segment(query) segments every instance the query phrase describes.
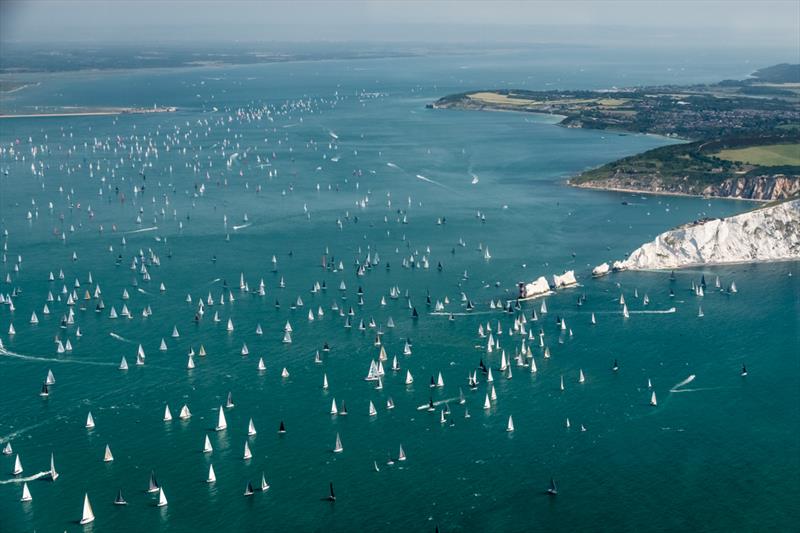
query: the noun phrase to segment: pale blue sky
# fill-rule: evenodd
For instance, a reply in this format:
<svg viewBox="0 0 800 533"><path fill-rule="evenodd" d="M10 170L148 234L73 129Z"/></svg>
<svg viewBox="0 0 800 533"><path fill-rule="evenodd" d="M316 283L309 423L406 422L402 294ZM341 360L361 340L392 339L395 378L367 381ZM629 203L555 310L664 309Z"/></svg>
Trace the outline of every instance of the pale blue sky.
<svg viewBox="0 0 800 533"><path fill-rule="evenodd" d="M498 1L478 0L334 1L150 0L1 0L0 37L4 41L48 42L64 40L93 42L120 41L406 41L491 43L496 42L567 42L584 44L599 41L634 42L645 38L647 45L702 44L717 42L728 45L759 46L800 46L800 0L626 0Z"/></svg>

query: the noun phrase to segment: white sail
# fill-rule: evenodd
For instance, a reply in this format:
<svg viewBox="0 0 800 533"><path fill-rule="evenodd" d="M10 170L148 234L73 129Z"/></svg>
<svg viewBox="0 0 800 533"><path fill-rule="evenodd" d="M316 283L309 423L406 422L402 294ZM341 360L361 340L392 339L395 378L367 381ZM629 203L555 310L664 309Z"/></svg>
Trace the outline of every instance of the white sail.
<svg viewBox="0 0 800 533"><path fill-rule="evenodd" d="M491 404L488 393L485 397L484 408L484 409L488 410L491 409Z"/></svg>
<svg viewBox="0 0 800 533"><path fill-rule="evenodd" d="M104 462L111 462L115 459L114 458L109 445L107 444L105 448L104 457Z"/></svg>
<svg viewBox="0 0 800 533"><path fill-rule="evenodd" d="M261 491L263 492L267 491L270 487L266 480L265 475L262 471L260 486Z"/></svg>
<svg viewBox="0 0 800 533"><path fill-rule="evenodd" d="M323 383L322 388L326 391L329 387L328 381L327 374L324 374L323 377Z"/></svg>
<svg viewBox="0 0 800 533"><path fill-rule="evenodd" d="M259 358L258 367L258 371L261 372L265 371L266 370L266 366L264 362L263 358Z"/></svg>
<svg viewBox="0 0 800 533"><path fill-rule="evenodd" d="M158 507L162 507L167 505L167 500L163 487L159 487L159 500L157 504Z"/></svg>
<svg viewBox="0 0 800 533"><path fill-rule="evenodd" d="M85 427L88 429L91 429L95 427L95 423L92 415L90 411L87 416Z"/></svg>
<svg viewBox="0 0 800 533"><path fill-rule="evenodd" d="M655 391L652 391L651 395L650 404L652 406L657 406L657 400Z"/></svg>
<svg viewBox="0 0 800 533"><path fill-rule="evenodd" d="M247 441L245 441L243 454L243 458L244 460L248 460L252 458L252 454Z"/></svg>
<svg viewBox="0 0 800 533"><path fill-rule="evenodd" d="M227 424L223 408L221 405L219 408L218 417L218 421L217 425L215 429L217 431L221 431L226 429L227 428Z"/></svg>
<svg viewBox="0 0 800 533"><path fill-rule="evenodd" d="M166 423L172 420L172 415L168 405L165 408L163 419Z"/></svg>
<svg viewBox="0 0 800 533"><path fill-rule="evenodd" d="M51 481L55 481L59 476L59 474L56 469L55 467L54 460L54 455L52 452L51 454L50 469L49 473Z"/></svg>
<svg viewBox="0 0 800 533"><path fill-rule="evenodd" d="M23 489L21 499L20 501L25 502L33 501L32 500L32 496L29 490L27 482L26 481L23 485Z"/></svg>
<svg viewBox="0 0 800 533"><path fill-rule="evenodd" d="M203 453L210 453L213 451L213 447L208 436L206 434L204 444Z"/></svg>
<svg viewBox="0 0 800 533"><path fill-rule="evenodd" d="M513 419L511 415L509 415L507 426L507 432L513 432L515 428L514 427Z"/></svg>
<svg viewBox="0 0 800 533"><path fill-rule="evenodd" d="M338 409L336 404L335 397L332 401L330 413L332 415L337 415L338 413Z"/></svg>
<svg viewBox="0 0 800 533"><path fill-rule="evenodd" d="M257 432L254 425L252 418L249 420L248 429L248 436L252 436L256 435Z"/></svg>
<svg viewBox="0 0 800 533"><path fill-rule="evenodd" d="M215 472L213 466L213 464L209 464L208 476L206 482L208 483L212 483L216 482L216 477Z"/></svg>
<svg viewBox="0 0 800 533"><path fill-rule="evenodd" d="M438 388L442 388L444 385L443 378L441 372L438 373L437 383L438 384L436 384Z"/></svg>
<svg viewBox="0 0 800 533"><path fill-rule="evenodd" d="M406 455L402 446L402 443L399 447L399 451L398 458L399 461L405 461L406 459Z"/></svg>
<svg viewBox="0 0 800 533"><path fill-rule="evenodd" d="M124 356L123 356L120 363L119 368L119 370L128 370L128 364Z"/></svg>
<svg viewBox="0 0 800 533"><path fill-rule="evenodd" d="M189 419L191 417L191 413L187 405L184 404L181 409L179 416L180 419L185 420Z"/></svg>
<svg viewBox="0 0 800 533"><path fill-rule="evenodd" d="M340 437L338 432L337 431L335 446L333 450L334 453L339 453L343 451L343 448Z"/></svg>
<svg viewBox="0 0 800 533"><path fill-rule="evenodd" d="M579 371L579 375L578 382L580 383L584 383L585 381L585 377L583 372L581 368Z"/></svg>
<svg viewBox="0 0 800 533"><path fill-rule="evenodd" d="M19 454L17 454L15 460L14 468L13 469L12 474L14 475L18 475L22 473L23 469L21 461Z"/></svg>
<svg viewBox="0 0 800 533"><path fill-rule="evenodd" d="M411 385L413 382L413 377L409 369L407 372L405 382L406 385Z"/></svg>
<svg viewBox="0 0 800 533"><path fill-rule="evenodd" d="M629 313L628 308L626 304L623 304L623 317L625 318L629 318Z"/></svg>
<svg viewBox="0 0 800 533"><path fill-rule="evenodd" d="M53 373L52 370L48 370L46 381L47 385L51 385L55 384L56 381Z"/></svg>
<svg viewBox="0 0 800 533"><path fill-rule="evenodd" d="M93 522L95 518L88 496L86 492L84 500L82 517L80 521L81 525L87 524Z"/></svg>
<svg viewBox="0 0 800 533"><path fill-rule="evenodd" d="M372 401L370 399L369 404L369 416L375 416L377 415L377 411Z"/></svg>

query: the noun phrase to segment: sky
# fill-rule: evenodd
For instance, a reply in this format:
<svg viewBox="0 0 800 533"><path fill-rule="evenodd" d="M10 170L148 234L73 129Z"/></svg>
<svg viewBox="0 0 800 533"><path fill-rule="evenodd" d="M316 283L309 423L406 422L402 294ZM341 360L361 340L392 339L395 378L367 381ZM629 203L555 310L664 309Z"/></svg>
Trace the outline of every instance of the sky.
<svg viewBox="0 0 800 533"><path fill-rule="evenodd" d="M800 47L800 0L569 0L553 1L429 0L425 1L297 0L0 0L0 41L38 43L67 42L109 43L172 42L366 41L452 43L601 43L654 45L705 45L714 43L760 47Z"/></svg>

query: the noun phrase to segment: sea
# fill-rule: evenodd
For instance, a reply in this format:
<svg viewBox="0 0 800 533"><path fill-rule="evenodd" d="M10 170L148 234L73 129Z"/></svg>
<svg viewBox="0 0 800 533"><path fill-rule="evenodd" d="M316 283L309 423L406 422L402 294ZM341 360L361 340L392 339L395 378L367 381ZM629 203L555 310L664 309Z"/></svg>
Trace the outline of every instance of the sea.
<svg viewBox="0 0 800 533"><path fill-rule="evenodd" d="M175 113L8 119L0 121L0 226L3 254L0 269L0 447L10 443L14 453L0 457L0 531L503 531L791 531L800 523L800 274L797 262L699 267L671 272L624 272L593 280L591 267L624 256L665 230L696 219L732 215L757 207L753 202L583 190L564 185L567 178L585 169L679 140L647 135L557 127L559 117L535 114L426 109L425 105L449 93L491 88L600 89L641 85L706 83L744 75L785 58L732 51L701 54L570 47L354 60L305 61L239 66L99 71L28 75L35 84L3 97L6 108L176 106ZM579 285L513 307L518 283L573 270ZM364 380L383 346L387 357L381 382ZM169 503L161 508L147 488L152 471ZM226 431L216 431L218 411L231 394ZM90 499L96 521L81 526L84 494ZM538 371L514 360L524 345ZM39 396L48 369L56 377L47 397ZM183 404L193 413L187 421L177 418ZM25 472L11 475L17 453ZM52 453L59 478L47 476ZM631 316L623 318L619 297L624 296ZM19 501L26 481L33 501ZM467 377L476 370L479 384L472 390ZM330 415L333 400L348 414ZM338 433L344 451L331 452ZM128 505L113 505L120 489ZM212 463L218 480L205 482ZM504 352L511 372L499 370ZM703 297L691 288L705 280ZM258 491L263 472L270 489ZM115 460L102 461L107 444ZM214 452L202 453L206 435ZM326 501L332 482L337 501ZM553 479L559 494L545 493ZM58 354L58 340L72 349ZM246 441L253 458L242 459ZM139 345L147 356L136 365ZM84 427L90 412L97 426ZM408 460L397 461L401 444Z"/></svg>

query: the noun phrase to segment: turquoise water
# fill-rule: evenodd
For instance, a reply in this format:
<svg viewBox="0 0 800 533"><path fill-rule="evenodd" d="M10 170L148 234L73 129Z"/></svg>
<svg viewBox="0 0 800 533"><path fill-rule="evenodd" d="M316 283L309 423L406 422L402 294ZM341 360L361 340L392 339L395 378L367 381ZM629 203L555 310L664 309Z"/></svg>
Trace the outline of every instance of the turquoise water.
<svg viewBox="0 0 800 533"><path fill-rule="evenodd" d="M667 228L703 216L722 216L750 209L752 203L575 190L560 182L579 170L669 142L658 137L560 129L549 116L426 110L424 104L444 94L476 87L605 87L625 84L711 81L752 71L746 61L588 60L492 56L325 62L204 69L57 75L14 96L12 105L178 105L177 114L5 121L1 124L0 207L7 248L1 292L22 291L0 310L0 335L6 350L0 358L0 441L21 455L25 478L47 469L53 451L60 478L29 480L33 502L20 503L21 483L10 481L14 457L0 456L0 531L19 531L356 530L469 531L587 530L789 530L797 523L800 467L797 263L720 267L668 273L625 273L593 281L590 266L623 255ZM522 337L507 335L515 316L492 310L488 302L514 295L516 282L574 269L582 286L547 297L548 313L526 327L544 331L550 359L532 342L538 374L512 365L513 379L500 376L498 351L487 353L477 326L502 323L501 347L512 357ZM388 358L382 391L363 379L377 353L374 330L354 327L373 318L380 325ZM470 392L466 378L481 359L494 369L497 401L485 412L486 382ZM72 290L78 279L75 326L59 326L67 308L61 287ZM158 254L160 266L148 264L150 282L129 267L139 251ZM150 470L155 470L170 503L159 509L146 489ZM217 409L230 391L236 406L226 411L228 430L215 433ZM91 526L77 526L85 491L98 518ZM450 420L417 408L430 400L449 403ZM99 284L106 309L98 314L82 294ZM431 315L425 301L428 292L458 316ZM263 470L272 488L244 498L247 480L257 483ZM355 264L378 251L381 263L358 277ZM37 396L48 368L57 379L47 400ZM187 352L202 345L208 354L187 371ZM193 321L198 299L215 298L199 324ZM252 291L264 279L266 297L239 291L242 272ZM737 295L713 290L714 276L739 287ZM711 287L701 299L689 289L704 274ZM330 416L331 399L348 404L348 416ZM33 145L43 166L43 178L30 172ZM352 330L331 307L355 310ZM430 268L403 268L403 260L429 258ZM74 345L71 354L56 354L55 336ZM334 505L321 501L331 480L339 497ZM543 495L552 475L560 484L557 498ZM321 269L326 250L344 270ZM633 314L623 320L617 300L623 293ZM387 465L402 443L409 460ZM281 343L286 320L294 327L292 344ZM561 334L555 317L563 315L574 335ZM134 366L138 343L147 353L145 366ZM48 292L63 298L42 315ZM107 317L127 304L133 319ZM648 377L658 396L658 407L649 406ZM187 422L176 418L183 403L194 413ZM428 382L441 371L445 387L430 389ZM316 365L313 356L327 341L331 348ZM209 435L215 452L202 454L203 436ZM331 453L337 432L344 443L342 454ZM120 488L130 505L111 505ZM91 432L83 426L89 410L97 423ZM523 306L526 317L541 305L537 300ZM412 340L412 356L401 355L405 339ZM403 385L406 368L416 377L413 386ZM204 483L211 462L218 482ZM116 369L123 355L131 365L127 373ZM405 291L421 317L412 320ZM477 307L465 313L462 291ZM107 443L116 460L101 461ZM388 370L395 354L403 371ZM162 421L167 403L176 419ZM254 458L241 459L246 440ZM259 433L247 438L250 417ZM47 281L62 268L65 280ZM504 431L510 414L517 430ZM317 280L328 290L310 293ZM218 305L231 291L236 301ZM320 306L325 316L307 320ZM671 392L691 374L695 380ZM370 399L379 413L368 417ZM268 370L256 372L260 356ZM305 306L291 309L299 295Z"/></svg>

